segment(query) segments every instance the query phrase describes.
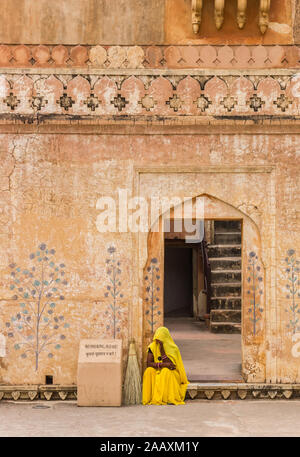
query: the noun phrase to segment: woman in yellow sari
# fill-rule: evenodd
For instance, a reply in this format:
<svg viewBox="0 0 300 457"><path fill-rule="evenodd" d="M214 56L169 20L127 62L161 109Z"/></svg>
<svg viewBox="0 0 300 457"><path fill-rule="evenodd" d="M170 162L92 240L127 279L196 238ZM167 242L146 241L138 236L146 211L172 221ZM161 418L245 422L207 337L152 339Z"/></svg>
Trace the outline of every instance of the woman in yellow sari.
<svg viewBox="0 0 300 457"><path fill-rule="evenodd" d="M184 404L184 401L188 382L180 352L177 346L174 342L167 328L161 327L156 330L152 342L148 347L147 368L143 377L143 404L160 405L173 404L177 405Z"/></svg>

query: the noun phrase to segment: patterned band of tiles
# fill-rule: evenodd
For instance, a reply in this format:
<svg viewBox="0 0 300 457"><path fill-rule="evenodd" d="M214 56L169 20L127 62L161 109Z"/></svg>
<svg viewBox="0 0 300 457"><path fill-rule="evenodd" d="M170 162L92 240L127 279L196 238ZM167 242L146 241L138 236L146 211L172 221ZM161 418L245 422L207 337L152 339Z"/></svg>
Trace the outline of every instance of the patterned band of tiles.
<svg viewBox="0 0 300 457"><path fill-rule="evenodd" d="M137 76L115 75L71 75L59 73L51 75L31 74L0 74L0 108L1 120L6 122L19 115L32 118L32 122L42 116L80 116L80 119L108 116L140 116L144 118L156 116L188 116L224 118L270 116L283 118L293 116L299 116L300 85L298 75L243 75L233 74L196 76L172 75L167 76L150 74Z"/></svg>

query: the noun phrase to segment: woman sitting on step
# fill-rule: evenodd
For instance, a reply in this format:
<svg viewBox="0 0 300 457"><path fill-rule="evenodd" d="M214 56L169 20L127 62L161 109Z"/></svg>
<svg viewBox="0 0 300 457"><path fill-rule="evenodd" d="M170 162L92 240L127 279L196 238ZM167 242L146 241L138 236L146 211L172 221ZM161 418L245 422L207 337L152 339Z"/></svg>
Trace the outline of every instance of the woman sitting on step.
<svg viewBox="0 0 300 457"><path fill-rule="evenodd" d="M143 379L143 404L160 405L174 404L177 405L184 404L184 401L188 382L186 374L179 349L175 343L166 327L161 327L156 330L153 338L153 342L148 346L147 369L145 371Z"/></svg>

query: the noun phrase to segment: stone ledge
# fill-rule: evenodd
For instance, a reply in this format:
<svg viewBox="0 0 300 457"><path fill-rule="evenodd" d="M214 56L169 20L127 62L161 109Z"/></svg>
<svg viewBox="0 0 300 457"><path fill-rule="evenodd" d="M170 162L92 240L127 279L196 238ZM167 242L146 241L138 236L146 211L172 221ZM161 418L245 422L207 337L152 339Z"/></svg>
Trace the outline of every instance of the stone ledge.
<svg viewBox="0 0 300 457"><path fill-rule="evenodd" d="M77 400L77 387L74 385L69 386L51 385L43 385L1 386L0 384L0 400L9 400L18 401L22 400L26 401L43 400L48 400L46 401L55 400Z"/></svg>
<svg viewBox="0 0 300 457"><path fill-rule="evenodd" d="M296 116L292 118L276 118L275 115L272 119L257 116L257 119L237 119L233 117L230 119L222 120L211 117L180 116L157 118L153 117L149 119L144 116L137 117L131 116L123 117L95 117L88 119L81 117L81 118L61 116L45 118L42 120L31 116L11 115L6 118L0 116L0 134L70 134L93 135L183 135L240 134L267 134L271 135L300 134L300 117Z"/></svg>
<svg viewBox="0 0 300 457"><path fill-rule="evenodd" d="M186 399L226 400L238 400L277 399L275 400L281 399L285 400L294 399L300 399L300 384L268 384L264 383L260 384L240 383L190 383L188 387Z"/></svg>
<svg viewBox="0 0 300 457"><path fill-rule="evenodd" d="M291 400L300 399L300 384L268 384L264 383L260 384L242 383L190 383L187 390L186 400L241 400L274 399ZM77 399L77 387L74 385L67 386L53 385L33 385L17 386L0 386L0 400L23 401L45 400L48 401L64 401Z"/></svg>

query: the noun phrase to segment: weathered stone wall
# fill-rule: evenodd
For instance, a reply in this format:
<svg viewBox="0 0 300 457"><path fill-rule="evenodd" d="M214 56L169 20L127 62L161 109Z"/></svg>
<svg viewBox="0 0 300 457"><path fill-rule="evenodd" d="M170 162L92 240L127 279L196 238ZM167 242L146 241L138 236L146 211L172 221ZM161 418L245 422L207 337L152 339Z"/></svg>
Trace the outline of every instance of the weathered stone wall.
<svg viewBox="0 0 300 457"><path fill-rule="evenodd" d="M227 44L293 44L293 16L297 0L272 0L271 4L269 28L265 35L261 35L258 25L259 0L252 0L248 3L246 24L243 30L238 29L236 22L236 0L226 0L225 19L222 29L218 31L215 26L213 4L212 0L204 0L202 24L198 35L193 34L191 20L191 0L53 0L49 1L45 0L2 0L1 4L2 18L0 26L0 42L5 43L56 44L118 44L122 45L173 44ZM298 20L296 20L295 36L297 40L297 28Z"/></svg>
<svg viewBox="0 0 300 457"><path fill-rule="evenodd" d="M0 27L0 41L6 43L57 44L93 44L97 43L110 44L147 44L163 42L164 18L164 6L165 0L62 0L13 0L3 0L1 6L3 15Z"/></svg>
<svg viewBox="0 0 300 457"><path fill-rule="evenodd" d="M294 7L293 10L294 23L293 27L294 35L294 42L295 44L299 44L300 42L300 3L299 1L295 1Z"/></svg>
<svg viewBox="0 0 300 457"><path fill-rule="evenodd" d="M259 378L255 378L255 370L262 361L255 360L256 354L252 354L252 377L248 379L262 382L265 376L274 382L300 382L298 351L294 348L293 328L287 326L293 318L286 287L290 280L285 258L292 260L292 250L299 252L299 235L297 223L299 177L297 171L297 152L299 139L297 135L243 135L242 129L238 135L121 135L38 135L1 135L2 184L1 189L1 325L7 339L7 357L3 359L0 382L8 384L43 383L45 374L53 374L55 383L71 384L76 382L76 367L79 339L83 337L111 336L111 296L107 296L110 279L106 262L115 256L118 261L121 294L118 336L124 338L125 346L128 338L128 313L134 305L134 330L140 357L142 346L143 286L139 282L146 259L143 248L138 254L136 236L128 233L106 234L97 232L97 200L102 196L117 197L119 188L128 189L129 197L133 192L135 167L155 167L163 171L151 177L151 191L173 195L172 187L187 195L207 193L235 207L249 217L257 224L262 241L263 256L259 260L263 265L267 279L264 285L266 293L261 312L266 322L263 332L267 332L266 347L267 365L259 369ZM47 311L53 311L58 318L53 345L40 352L37 372L35 356L30 346L22 347L22 335L26 334L26 320L34 311L27 305L28 297L36 280L40 281L42 265L54 262L54 266L45 268L46 286L52 294L44 318L53 318ZM216 175L203 179L196 169L200 167L213 166L220 167ZM275 167L273 172L252 171L242 167L260 167L271 165ZM61 281L55 282L56 291L52 291L52 272ZM168 173L169 166L177 167L177 175ZM244 323L248 318L248 305L244 305ZM249 251L243 255L244 266L248 263ZM186 164L194 168L194 173L187 172ZM111 246L116 247L116 252L108 252ZM169 181L168 187L162 185L164 179ZM177 176L182 176L179 190ZM250 330L247 344L251 344L251 334ZM139 258L140 272L135 262ZM42 326L48 329L46 320ZM50 260L37 261L45 257Z"/></svg>

